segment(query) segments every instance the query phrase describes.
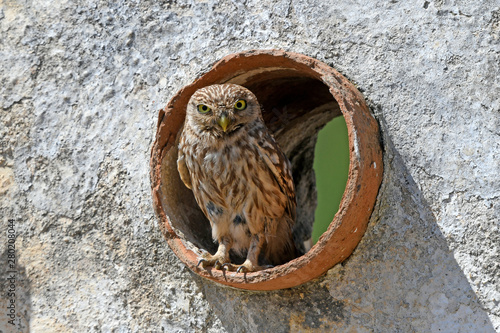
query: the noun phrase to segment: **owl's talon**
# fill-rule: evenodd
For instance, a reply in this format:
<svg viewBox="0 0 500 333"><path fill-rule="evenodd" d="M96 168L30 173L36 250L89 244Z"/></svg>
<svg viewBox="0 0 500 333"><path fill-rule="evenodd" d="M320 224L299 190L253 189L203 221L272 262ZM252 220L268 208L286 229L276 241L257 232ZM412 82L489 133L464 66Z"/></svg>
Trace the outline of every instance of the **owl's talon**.
<svg viewBox="0 0 500 333"><path fill-rule="evenodd" d="M211 255L210 253L206 252L206 253L201 255L201 257L198 262L197 266L201 266L202 268L211 267L215 268L216 269L220 269L221 265L226 262L228 261L225 255L221 255L220 253L216 253L215 255Z"/></svg>
<svg viewBox="0 0 500 333"><path fill-rule="evenodd" d="M260 266L251 262L247 260L246 262L241 265L234 265L230 264L227 266L230 266L232 271L234 271L237 273L247 273L259 271L275 267L272 265L266 265Z"/></svg>
<svg viewBox="0 0 500 333"><path fill-rule="evenodd" d="M207 260L203 258L201 258L198 262L197 267L199 267L200 265L201 264L205 262L207 262ZM203 265L202 265L203 268L205 266Z"/></svg>

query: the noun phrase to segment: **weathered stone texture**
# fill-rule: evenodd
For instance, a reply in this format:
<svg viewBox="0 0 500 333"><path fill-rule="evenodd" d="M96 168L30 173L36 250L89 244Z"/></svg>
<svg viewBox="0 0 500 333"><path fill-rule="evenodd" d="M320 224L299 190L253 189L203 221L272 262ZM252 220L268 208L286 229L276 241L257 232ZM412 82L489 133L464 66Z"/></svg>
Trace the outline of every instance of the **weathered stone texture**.
<svg viewBox="0 0 500 333"><path fill-rule="evenodd" d="M0 274L6 276L6 234L8 219L15 219L17 238L19 326L34 332L285 332L289 331L422 332L500 332L500 97L500 4L497 0L481 1L282 1L91 1L0 1L0 213L2 226ZM160 232L152 209L149 179L149 156L159 109L165 106L169 98L226 54L252 49L277 48L310 55L338 69L359 87L381 125L385 152L385 173L377 205L363 240L350 258L315 281L291 290L255 293L229 289L204 280L187 270L168 248ZM0 329L7 331L6 320L1 310ZM8 301L2 290L1 309Z"/></svg>

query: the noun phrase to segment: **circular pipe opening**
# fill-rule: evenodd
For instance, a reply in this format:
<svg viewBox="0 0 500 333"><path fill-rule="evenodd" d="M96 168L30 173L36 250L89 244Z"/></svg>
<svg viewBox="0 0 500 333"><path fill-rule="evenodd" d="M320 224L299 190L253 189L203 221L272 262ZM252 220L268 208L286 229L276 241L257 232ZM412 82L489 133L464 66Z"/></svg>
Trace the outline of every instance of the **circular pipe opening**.
<svg viewBox="0 0 500 333"><path fill-rule="evenodd" d="M363 235L373 208L382 176L382 160L377 123L369 111L362 96L352 84L334 69L319 61L303 55L275 50L251 51L230 55L217 62L210 71L179 91L159 113L157 132L151 155L151 176L153 201L156 212L160 219L160 227L169 245L175 253L191 270L204 277L233 287L252 290L269 290L293 287L319 276L351 254ZM267 125L292 163L297 200L297 219L294 231L295 244L305 252L304 241L310 238L316 204L315 181L313 169L314 149L318 132L332 118L343 115L348 129L350 156L349 175L340 207L327 230L307 253L285 264L261 271L249 273L236 273L197 267L200 248L215 253L216 246L211 238L210 224L196 204L192 192L183 185L177 170L177 140L184 122L186 105L192 94L200 88L217 83L234 83L242 85L254 93L263 107L263 117Z"/></svg>

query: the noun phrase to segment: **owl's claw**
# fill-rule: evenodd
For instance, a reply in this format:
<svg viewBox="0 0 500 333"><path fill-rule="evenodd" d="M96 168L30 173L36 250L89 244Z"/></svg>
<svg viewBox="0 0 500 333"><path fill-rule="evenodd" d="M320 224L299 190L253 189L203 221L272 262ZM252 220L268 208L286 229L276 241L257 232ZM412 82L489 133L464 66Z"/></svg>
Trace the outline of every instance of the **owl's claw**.
<svg viewBox="0 0 500 333"><path fill-rule="evenodd" d="M230 263L226 263L221 266L221 269L226 269L233 272L238 273L246 273L258 271L263 270L270 268L271 268L275 267L271 265L265 265L261 266L252 264L250 261L246 261L246 262L240 265L235 265Z"/></svg>
<svg viewBox="0 0 500 333"><path fill-rule="evenodd" d="M225 263L221 265L220 269L225 271L226 269L230 271L232 266L234 266L230 263Z"/></svg>
<svg viewBox="0 0 500 333"><path fill-rule="evenodd" d="M216 269L221 269L222 265L226 262L224 258L220 258L217 256L213 256L209 254L208 254L201 258L200 258L197 264L197 268L201 266L203 268L212 266Z"/></svg>
<svg viewBox="0 0 500 333"><path fill-rule="evenodd" d="M216 260L214 264L214 268L219 269L221 268L222 263L218 260Z"/></svg>
<svg viewBox="0 0 500 333"><path fill-rule="evenodd" d="M216 270L217 269L224 271L229 271L239 273L246 273L263 270L275 267L272 265L265 265L261 266L255 265L248 261L240 265L235 265L229 262L223 262L219 259L213 258L200 258L198 262L197 266L201 266L204 268L209 266L213 266Z"/></svg>
<svg viewBox="0 0 500 333"><path fill-rule="evenodd" d="M205 262L207 262L207 260L203 258L199 259L199 260L197 264L197 267L199 267L200 265L201 264ZM202 265L203 268L205 266L203 265Z"/></svg>
<svg viewBox="0 0 500 333"><path fill-rule="evenodd" d="M223 270L228 271L235 272L239 273L241 271L242 267L246 269L243 265L235 265L231 263L224 263L221 267L220 269Z"/></svg>

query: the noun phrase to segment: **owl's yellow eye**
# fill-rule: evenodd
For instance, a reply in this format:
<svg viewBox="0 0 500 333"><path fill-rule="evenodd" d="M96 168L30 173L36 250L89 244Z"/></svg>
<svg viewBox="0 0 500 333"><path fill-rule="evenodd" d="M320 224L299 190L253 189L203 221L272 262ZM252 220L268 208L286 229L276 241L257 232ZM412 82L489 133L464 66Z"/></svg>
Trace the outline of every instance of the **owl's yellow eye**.
<svg viewBox="0 0 500 333"><path fill-rule="evenodd" d="M198 111L201 113L206 113L210 111L211 109L207 105L201 104L197 106Z"/></svg>
<svg viewBox="0 0 500 333"><path fill-rule="evenodd" d="M245 100L241 99L239 100L235 103L234 108L237 110L244 110L247 106L247 104Z"/></svg>

